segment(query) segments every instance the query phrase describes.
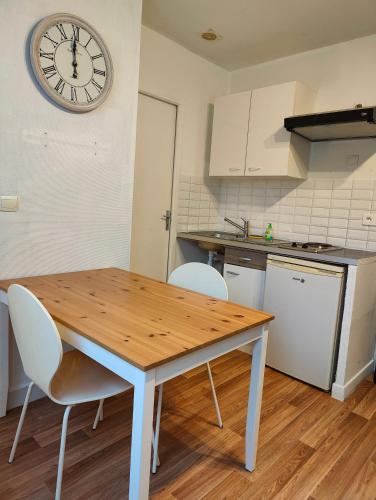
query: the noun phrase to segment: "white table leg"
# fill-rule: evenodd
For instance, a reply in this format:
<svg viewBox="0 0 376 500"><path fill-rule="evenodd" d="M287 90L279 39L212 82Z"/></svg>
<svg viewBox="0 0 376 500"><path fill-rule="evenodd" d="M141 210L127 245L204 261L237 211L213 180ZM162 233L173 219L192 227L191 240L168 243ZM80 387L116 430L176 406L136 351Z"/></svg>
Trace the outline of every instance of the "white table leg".
<svg viewBox="0 0 376 500"><path fill-rule="evenodd" d="M9 316L8 307L4 303L0 302L0 417L6 416L9 380Z"/></svg>
<svg viewBox="0 0 376 500"><path fill-rule="evenodd" d="M263 334L261 338L254 343L252 358L251 379L248 405L246 431L245 456L245 468L250 471L255 470L260 418L261 407L266 353L268 331L267 327L263 327Z"/></svg>
<svg viewBox="0 0 376 500"><path fill-rule="evenodd" d="M129 494L129 500L147 500L149 496L150 469L153 416L155 381L155 370L151 370L147 372L140 372L140 380L134 385L133 419L132 426L131 455Z"/></svg>

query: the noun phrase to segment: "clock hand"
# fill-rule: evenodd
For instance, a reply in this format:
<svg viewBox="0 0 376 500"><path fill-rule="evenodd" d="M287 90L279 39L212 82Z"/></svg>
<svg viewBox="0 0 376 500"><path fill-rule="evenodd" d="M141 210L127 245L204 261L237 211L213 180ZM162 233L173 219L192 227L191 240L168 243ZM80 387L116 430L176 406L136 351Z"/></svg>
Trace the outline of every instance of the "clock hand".
<svg viewBox="0 0 376 500"><path fill-rule="evenodd" d="M75 79L77 79L78 75L77 68L78 65L76 57L77 47L76 40L74 36L73 38L72 49L73 59L72 63L73 69L73 73L72 77Z"/></svg>

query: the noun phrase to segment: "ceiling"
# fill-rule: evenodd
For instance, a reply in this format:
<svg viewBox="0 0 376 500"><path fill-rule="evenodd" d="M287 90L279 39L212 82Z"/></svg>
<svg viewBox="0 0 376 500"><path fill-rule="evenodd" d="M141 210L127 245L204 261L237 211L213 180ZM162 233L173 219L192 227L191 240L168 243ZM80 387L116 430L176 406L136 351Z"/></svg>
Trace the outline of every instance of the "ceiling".
<svg viewBox="0 0 376 500"><path fill-rule="evenodd" d="M143 0L143 24L166 36L207 59L227 69L232 70L321 47L376 33L376 0ZM201 40L200 33L209 29L213 29L224 38L213 42Z"/></svg>

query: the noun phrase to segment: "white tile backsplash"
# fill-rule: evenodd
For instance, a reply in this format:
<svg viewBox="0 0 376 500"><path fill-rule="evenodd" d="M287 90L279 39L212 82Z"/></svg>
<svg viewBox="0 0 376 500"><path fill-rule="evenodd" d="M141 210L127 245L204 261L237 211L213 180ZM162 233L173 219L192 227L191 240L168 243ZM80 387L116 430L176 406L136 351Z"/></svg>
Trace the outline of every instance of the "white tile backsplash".
<svg viewBox="0 0 376 500"><path fill-rule="evenodd" d="M363 214L376 209L376 182L372 180L356 180L320 178L303 181L289 180L246 179L242 178L231 179L205 178L182 176L179 184L178 223L178 231L186 231L204 229L233 231L234 228L222 220L226 216L240 222L240 217L246 217L250 222L251 233L262 234L268 222L273 224L274 236L279 238L328 242L334 245L376 251L376 227L362 226Z"/></svg>

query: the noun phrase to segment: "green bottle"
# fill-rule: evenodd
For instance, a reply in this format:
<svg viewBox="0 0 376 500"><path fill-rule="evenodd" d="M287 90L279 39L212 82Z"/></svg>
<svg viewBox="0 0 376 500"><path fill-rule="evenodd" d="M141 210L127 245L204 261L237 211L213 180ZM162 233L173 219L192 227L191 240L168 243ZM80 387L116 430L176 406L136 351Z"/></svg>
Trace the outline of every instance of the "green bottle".
<svg viewBox="0 0 376 500"><path fill-rule="evenodd" d="M272 223L268 223L265 232L264 239L267 241L271 241L273 240L272 227Z"/></svg>

